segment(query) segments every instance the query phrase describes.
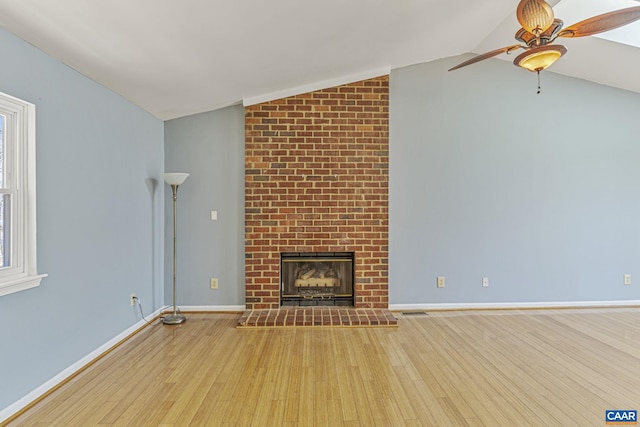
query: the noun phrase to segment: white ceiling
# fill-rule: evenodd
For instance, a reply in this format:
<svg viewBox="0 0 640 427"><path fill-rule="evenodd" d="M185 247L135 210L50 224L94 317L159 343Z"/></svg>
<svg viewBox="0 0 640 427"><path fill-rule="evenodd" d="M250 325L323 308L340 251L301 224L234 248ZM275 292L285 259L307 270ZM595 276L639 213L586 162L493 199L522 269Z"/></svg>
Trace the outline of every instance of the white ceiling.
<svg viewBox="0 0 640 427"><path fill-rule="evenodd" d="M0 0L0 26L162 119L170 119L243 102L247 104L275 97L379 75L391 69L469 52L481 53L517 43L512 36L519 27L515 18L516 0L234 0ZM590 37L565 42L570 52L551 68L557 72L639 92L640 50L605 40ZM473 72L472 66L455 72Z"/></svg>

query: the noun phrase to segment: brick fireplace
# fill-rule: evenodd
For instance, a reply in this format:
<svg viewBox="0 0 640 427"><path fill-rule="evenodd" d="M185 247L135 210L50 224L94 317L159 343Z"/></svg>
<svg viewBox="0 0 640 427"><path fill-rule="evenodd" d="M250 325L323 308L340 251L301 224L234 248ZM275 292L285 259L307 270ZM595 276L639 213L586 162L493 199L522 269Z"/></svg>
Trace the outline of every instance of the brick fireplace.
<svg viewBox="0 0 640 427"><path fill-rule="evenodd" d="M353 253L354 267L353 304L355 308L388 308L388 75L376 78L246 107L245 124L245 190L246 310L277 309L281 303L281 254L286 253Z"/></svg>

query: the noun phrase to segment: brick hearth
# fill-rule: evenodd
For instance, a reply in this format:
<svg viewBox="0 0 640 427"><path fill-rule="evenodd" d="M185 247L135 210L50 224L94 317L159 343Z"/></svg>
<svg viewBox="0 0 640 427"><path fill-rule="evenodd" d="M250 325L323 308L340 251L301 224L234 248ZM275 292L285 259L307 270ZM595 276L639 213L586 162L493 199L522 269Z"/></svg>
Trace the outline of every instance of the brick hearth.
<svg viewBox="0 0 640 427"><path fill-rule="evenodd" d="M397 320L388 309L358 309L351 307L283 307L278 309L249 311L245 312L238 321L238 328L265 327L323 326L344 327L397 327Z"/></svg>
<svg viewBox="0 0 640 427"><path fill-rule="evenodd" d="M280 305L279 265L281 252L355 252L354 307L388 309L388 75L376 78L247 107L245 122L245 194L246 310L278 309Z"/></svg>

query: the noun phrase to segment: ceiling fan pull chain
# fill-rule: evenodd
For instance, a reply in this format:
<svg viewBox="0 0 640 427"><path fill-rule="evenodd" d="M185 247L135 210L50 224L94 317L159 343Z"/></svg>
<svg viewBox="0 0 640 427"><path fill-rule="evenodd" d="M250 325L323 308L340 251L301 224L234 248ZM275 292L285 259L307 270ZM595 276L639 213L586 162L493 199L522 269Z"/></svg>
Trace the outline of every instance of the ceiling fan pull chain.
<svg viewBox="0 0 640 427"><path fill-rule="evenodd" d="M538 86L537 94L540 94L541 92L541 82L540 84L541 79L540 74L540 70L537 70Z"/></svg>

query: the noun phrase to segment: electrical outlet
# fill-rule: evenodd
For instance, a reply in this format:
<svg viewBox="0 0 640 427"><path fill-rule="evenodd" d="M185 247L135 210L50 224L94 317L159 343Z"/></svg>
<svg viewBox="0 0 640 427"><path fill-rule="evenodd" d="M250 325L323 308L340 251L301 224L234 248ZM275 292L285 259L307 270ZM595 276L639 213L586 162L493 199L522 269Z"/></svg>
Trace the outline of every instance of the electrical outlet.
<svg viewBox="0 0 640 427"><path fill-rule="evenodd" d="M489 285L489 278L487 277L483 277L482 282L482 286L484 287L488 287Z"/></svg>
<svg viewBox="0 0 640 427"><path fill-rule="evenodd" d="M624 285L631 285L631 274L625 274L624 277Z"/></svg>
<svg viewBox="0 0 640 427"><path fill-rule="evenodd" d="M210 281L210 288L213 289L218 289L218 278L211 278Z"/></svg>
<svg viewBox="0 0 640 427"><path fill-rule="evenodd" d="M132 293L130 296L130 305L133 306L135 305L136 299L137 298L135 294L136 293Z"/></svg>
<svg viewBox="0 0 640 427"><path fill-rule="evenodd" d="M437 287L440 288L444 288L445 286L445 277L443 276L438 276L437 279Z"/></svg>

